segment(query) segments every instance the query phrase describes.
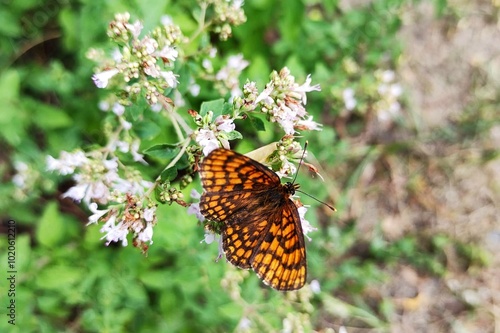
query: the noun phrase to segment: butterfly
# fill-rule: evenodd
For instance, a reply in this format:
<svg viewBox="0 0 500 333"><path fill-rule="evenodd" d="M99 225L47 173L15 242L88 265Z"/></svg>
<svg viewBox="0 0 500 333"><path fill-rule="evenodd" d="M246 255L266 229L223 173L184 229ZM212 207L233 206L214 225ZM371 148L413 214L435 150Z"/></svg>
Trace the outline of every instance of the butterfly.
<svg viewBox="0 0 500 333"><path fill-rule="evenodd" d="M300 185L289 182L281 185L279 176L264 165L248 157L228 149L218 148L209 153L201 163L199 172L204 190L200 200L200 211L206 219L221 223L222 247L228 261L238 267L245 269L253 269L262 281L273 288L282 291L301 289L306 281L307 268L305 244L301 221L296 204L290 199Z"/></svg>

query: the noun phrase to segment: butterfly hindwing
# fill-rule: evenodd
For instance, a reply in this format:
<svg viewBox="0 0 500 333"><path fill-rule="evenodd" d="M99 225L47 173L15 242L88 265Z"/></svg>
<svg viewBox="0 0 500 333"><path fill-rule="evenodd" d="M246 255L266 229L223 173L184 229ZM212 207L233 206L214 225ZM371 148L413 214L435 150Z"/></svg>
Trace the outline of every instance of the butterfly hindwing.
<svg viewBox="0 0 500 333"><path fill-rule="evenodd" d="M305 283L307 266L304 240L298 212L294 203L289 200L283 206L282 210L276 213L271 220L272 222L267 233L263 236L258 248L254 250L255 254L251 259L251 265L253 269L264 282L274 288L280 290L291 290L300 289Z"/></svg>

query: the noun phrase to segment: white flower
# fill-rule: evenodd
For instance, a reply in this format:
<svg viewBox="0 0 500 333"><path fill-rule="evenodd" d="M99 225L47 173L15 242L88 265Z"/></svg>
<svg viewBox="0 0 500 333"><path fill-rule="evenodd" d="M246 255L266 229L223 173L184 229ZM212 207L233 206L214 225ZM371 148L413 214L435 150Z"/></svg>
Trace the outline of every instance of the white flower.
<svg viewBox="0 0 500 333"><path fill-rule="evenodd" d="M194 189L193 188L190 194L191 198L194 199L198 199L198 201L201 197L201 194Z"/></svg>
<svg viewBox="0 0 500 333"><path fill-rule="evenodd" d="M211 47L209 51L209 56L210 58L214 58L216 56L217 52L217 48L213 47Z"/></svg>
<svg viewBox="0 0 500 333"><path fill-rule="evenodd" d="M315 279L311 281L310 284L311 291L315 294L319 294L321 291L321 289L320 284L318 280Z"/></svg>
<svg viewBox="0 0 500 333"><path fill-rule="evenodd" d="M203 154L206 156L213 150L219 147L219 144L217 139L213 131L201 128L197 130L197 135L196 133L195 141L201 146L203 150Z"/></svg>
<svg viewBox="0 0 500 333"><path fill-rule="evenodd" d="M243 0L234 0L232 4L232 7L238 9L242 7L244 2Z"/></svg>
<svg viewBox="0 0 500 333"><path fill-rule="evenodd" d="M218 235L210 231L206 231L204 237L204 239L199 243L204 242L207 244L210 244L214 242L216 240L217 236Z"/></svg>
<svg viewBox="0 0 500 333"><path fill-rule="evenodd" d="M263 101L265 105L270 105L274 103L274 101L270 96L271 93L274 89L274 85L272 84L268 84L262 93L259 94L254 103L256 104L262 101Z"/></svg>
<svg viewBox="0 0 500 333"><path fill-rule="evenodd" d="M156 40L156 39L146 36L142 41L142 45L145 46L147 54L155 54L155 52L158 47L158 43Z"/></svg>
<svg viewBox="0 0 500 333"><path fill-rule="evenodd" d="M144 220L148 222L152 222L155 220L156 216L156 211L157 207L155 206L152 207L144 209L144 215L143 213Z"/></svg>
<svg viewBox="0 0 500 333"><path fill-rule="evenodd" d="M26 163L19 161L15 161L14 164L14 168L16 169L16 173L17 174L12 177L12 182L19 188L24 188L26 184L29 177L29 172L28 174L29 169L28 165Z"/></svg>
<svg viewBox="0 0 500 333"><path fill-rule="evenodd" d="M377 88L378 93L381 95L386 95L388 93L389 89L389 85L385 84L380 84Z"/></svg>
<svg viewBox="0 0 500 333"><path fill-rule="evenodd" d="M177 59L178 55L178 51L173 47L169 46L165 46L163 49L156 53L154 54L157 56L163 58L165 58L173 62Z"/></svg>
<svg viewBox="0 0 500 333"><path fill-rule="evenodd" d="M220 81L230 90L232 99L233 97L241 95L241 91L239 88L239 78L241 71L249 65L248 61L244 60L242 54L237 55L233 56L229 56L227 65L219 70L216 75L216 80Z"/></svg>
<svg viewBox="0 0 500 333"><path fill-rule="evenodd" d="M108 146L111 151L115 151L118 150L123 153L127 153L129 150L129 143L124 141L119 140L113 141L115 140L111 140L108 145Z"/></svg>
<svg viewBox="0 0 500 333"><path fill-rule="evenodd" d="M284 130L286 134L294 134L295 130L294 129L295 122L297 118L296 117L296 113L284 103L278 103L277 107L273 108L272 113L271 121L278 122Z"/></svg>
<svg viewBox="0 0 500 333"><path fill-rule="evenodd" d="M87 192L87 188L91 185L83 183L74 186L68 189L62 196L63 198L68 197L72 199L77 202L79 202L86 197Z"/></svg>
<svg viewBox="0 0 500 333"><path fill-rule="evenodd" d="M201 89L200 85L199 85L192 80L188 88L188 90L193 97L194 97L198 96L201 90Z"/></svg>
<svg viewBox="0 0 500 333"><path fill-rule="evenodd" d="M70 153L63 151L60 154L60 158L56 159L49 155L46 159L47 171L58 171L60 175L65 175L74 173L75 169L76 168L88 163L89 161L85 155L82 151L77 151L73 153Z"/></svg>
<svg viewBox="0 0 500 333"><path fill-rule="evenodd" d="M321 91L320 85L318 84L317 84L313 86L310 85L311 81L311 75L309 74L306 79L305 83L302 85L292 90L299 93L300 93L302 102L305 106L307 103L307 99L306 92L317 91Z"/></svg>
<svg viewBox="0 0 500 333"><path fill-rule="evenodd" d="M244 332L244 331L248 331L251 329L252 325L252 324L251 320L246 317L242 317L240 321L237 326L237 331Z"/></svg>
<svg viewBox="0 0 500 333"><path fill-rule="evenodd" d="M342 92L345 108L348 110L353 110L356 106L357 102L355 98L354 97L354 90L351 88L347 88L343 90L343 94Z"/></svg>
<svg viewBox="0 0 500 333"><path fill-rule="evenodd" d="M204 58L206 59L203 59L202 63L202 67L209 72L211 72L213 70L212 61L208 59Z"/></svg>
<svg viewBox="0 0 500 333"><path fill-rule="evenodd" d="M74 172L74 166L66 165L60 160L48 155L46 158L46 162L47 168L46 166L47 171L58 171L60 175L65 175L70 174Z"/></svg>
<svg viewBox="0 0 500 333"><path fill-rule="evenodd" d="M130 130L132 127L132 123L127 121L122 117L120 117L119 120L121 124L125 130Z"/></svg>
<svg viewBox="0 0 500 333"><path fill-rule="evenodd" d="M159 66L158 66L155 64L148 64L148 65L144 67L144 73L154 78L157 78L161 76L161 72Z"/></svg>
<svg viewBox="0 0 500 333"><path fill-rule="evenodd" d="M127 246L128 244L127 238L128 230L126 227L123 227L123 223L122 221L115 225L116 217L115 215L112 215L100 230L102 234L103 233L108 233L100 239L107 239L106 245L108 245L112 242L116 242L121 241L123 246Z"/></svg>
<svg viewBox="0 0 500 333"><path fill-rule="evenodd" d="M240 72L249 65L249 62L245 60L244 59L242 54L237 54L239 55L230 56L228 59L228 63L227 67L234 69Z"/></svg>
<svg viewBox="0 0 500 333"><path fill-rule="evenodd" d="M151 182L144 180L127 180L118 177L112 181L113 185L113 189L118 191L121 193L130 193L136 195L143 195L145 192L145 190L151 188L153 184Z"/></svg>
<svg viewBox="0 0 500 333"><path fill-rule="evenodd" d="M200 243L206 242L204 243L209 244L210 244L216 241L218 244L218 255L216 261L217 261L225 255L222 244L222 236L215 233L209 230L205 230L205 233L204 238Z"/></svg>
<svg viewBox="0 0 500 333"><path fill-rule="evenodd" d="M148 163L144 160L143 155L138 152L140 146L140 142L139 140L135 140L130 146L130 151L133 157L133 160L137 162L139 162L145 165L148 165Z"/></svg>
<svg viewBox="0 0 500 333"><path fill-rule="evenodd" d="M152 107L150 107L153 112L158 113L163 109L163 107L160 103L156 103L152 105L150 106ZM177 105L178 106L176 102L175 105Z"/></svg>
<svg viewBox="0 0 500 333"><path fill-rule="evenodd" d="M394 84L392 84L389 89L391 95L396 98L400 96L403 92L403 89L400 84L396 83Z"/></svg>
<svg viewBox="0 0 500 333"><path fill-rule="evenodd" d="M195 202L190 205L187 210L187 213L191 215L195 215L197 219L201 222L204 222L205 218L201 213L200 209L199 202ZM191 198L199 200L201 198L201 194L199 193L194 189L191 192Z"/></svg>
<svg viewBox="0 0 500 333"><path fill-rule="evenodd" d="M300 206L302 207L298 207L298 210L304 235L310 240L312 239L307 235L307 233L318 230L314 227L305 219L305 215L307 211L307 207L305 206Z"/></svg>
<svg viewBox="0 0 500 333"><path fill-rule="evenodd" d="M284 177L288 177L289 175L293 175L295 174L297 170L295 165L294 164L289 162L283 155L282 158L283 156L282 160L283 162L281 167L279 171L276 172L280 178Z"/></svg>
<svg viewBox="0 0 500 333"><path fill-rule="evenodd" d="M108 160L103 160L102 162L106 169L116 171L118 168L118 158L116 157L113 158Z"/></svg>
<svg viewBox="0 0 500 333"><path fill-rule="evenodd" d="M122 104L115 102L112 107L112 112L116 114L117 116L121 116L123 115L125 111L125 107Z"/></svg>
<svg viewBox="0 0 500 333"><path fill-rule="evenodd" d="M108 185L101 181L97 181L93 183L91 183L88 185L86 194L84 198L82 198L86 203L90 202L91 199L104 203L109 201L110 192L109 189Z"/></svg>
<svg viewBox="0 0 500 333"><path fill-rule="evenodd" d="M110 106L108 101L100 101L98 104L98 108L102 111L108 111L110 108Z"/></svg>
<svg viewBox="0 0 500 333"><path fill-rule="evenodd" d="M125 25L126 27L132 34L135 38L138 38L143 28L143 26L141 22L137 20L137 21L132 24L127 24Z"/></svg>
<svg viewBox="0 0 500 333"><path fill-rule="evenodd" d="M117 63L121 63L123 56L118 48L116 48L111 52L111 56L113 60Z"/></svg>
<svg viewBox="0 0 500 333"><path fill-rule="evenodd" d="M386 70L382 72L381 77L381 81L387 83L392 82L395 78L395 72L391 70Z"/></svg>
<svg viewBox="0 0 500 333"><path fill-rule="evenodd" d="M178 75L175 74L171 71L161 71L160 74L162 78L166 81L169 86L170 87L175 88L179 82L177 79Z"/></svg>
<svg viewBox="0 0 500 333"><path fill-rule="evenodd" d="M167 26L173 24L173 20L171 16L167 15L162 15L160 19L161 24L165 26Z"/></svg>
<svg viewBox="0 0 500 333"><path fill-rule="evenodd" d="M93 202L88 206L89 210L94 214L89 217L89 221L87 225L94 223L97 223L99 219L109 211L109 209L105 210L98 210L98 205L95 203Z"/></svg>
<svg viewBox="0 0 500 333"><path fill-rule="evenodd" d="M179 108L181 108L186 105L185 99L184 101L182 94L178 91L180 90L176 89L172 92L174 93L173 97L174 105ZM198 87L199 89L199 86Z"/></svg>
<svg viewBox="0 0 500 333"><path fill-rule="evenodd" d="M92 81L93 79L95 85L99 88L106 88L110 79L115 75L119 73L119 69L109 69L111 70L104 71L100 73L92 75Z"/></svg>
<svg viewBox="0 0 500 333"><path fill-rule="evenodd" d="M230 116L226 115L220 115L214 121L217 127L217 130L226 132L228 133L234 130L235 130L235 124L233 123L234 119L228 117Z"/></svg>
<svg viewBox="0 0 500 333"><path fill-rule="evenodd" d="M140 241L146 243L144 242L148 242L151 244L153 243L152 239L153 233L153 228L152 223L148 222L146 226L143 230L138 233L137 238Z"/></svg>
<svg viewBox="0 0 500 333"><path fill-rule="evenodd" d="M298 129L305 130L321 130L322 124L316 122L312 120L314 116L310 116L306 119L302 119L297 122L296 126Z"/></svg>

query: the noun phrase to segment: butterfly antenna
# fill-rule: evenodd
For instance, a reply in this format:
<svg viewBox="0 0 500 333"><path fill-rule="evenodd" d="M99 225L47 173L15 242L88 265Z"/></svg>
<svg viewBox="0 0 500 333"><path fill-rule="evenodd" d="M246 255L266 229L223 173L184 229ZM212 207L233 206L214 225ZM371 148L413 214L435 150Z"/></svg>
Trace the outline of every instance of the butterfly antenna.
<svg viewBox="0 0 500 333"><path fill-rule="evenodd" d="M295 191L305 195L309 197L326 206L329 208L333 211L337 211L336 208L335 208L329 204L320 200L309 194L300 190L296 189Z"/></svg>
<svg viewBox="0 0 500 333"><path fill-rule="evenodd" d="M292 182L292 184L295 184L295 181L299 172L300 168L301 165L305 155L306 150L308 145L308 141L306 141L304 145L304 147L302 155L300 160L299 163L295 176Z"/></svg>
<svg viewBox="0 0 500 333"><path fill-rule="evenodd" d="M305 195L328 207L329 208L333 211L336 211L336 209L332 206L327 203L320 200L311 195L300 190L296 189L296 191ZM309 141L306 141L304 147L303 153L298 166L297 171L293 180L292 184L294 184L301 166L307 148L308 142Z"/></svg>

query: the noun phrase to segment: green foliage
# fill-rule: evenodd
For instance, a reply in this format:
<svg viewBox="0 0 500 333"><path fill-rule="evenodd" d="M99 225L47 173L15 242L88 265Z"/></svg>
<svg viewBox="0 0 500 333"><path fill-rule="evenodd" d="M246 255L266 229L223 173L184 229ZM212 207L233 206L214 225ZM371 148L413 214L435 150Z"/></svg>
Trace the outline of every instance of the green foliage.
<svg viewBox="0 0 500 333"><path fill-rule="evenodd" d="M18 274L16 300L18 315L15 328L3 318L0 322L1 332L215 332L236 331L244 319L252 319L248 332L281 331L284 318L293 313L307 329L320 329L323 317L354 318L371 327L384 330L394 308L388 299L374 307L364 296L366 289L385 282L384 267L407 264L432 276L443 276L447 269L444 251L450 244L463 259L464 266L488 264L488 257L478 247L461 243L442 235L428 236L406 235L391 243L378 234L358 253L362 237L354 227L355 221L339 225L336 217L311 208L308 219L321 230L310 234L314 241L308 243L309 280L320 281L321 291L314 295L308 288L300 302L292 296L263 287L256 276L229 266L223 259L216 263L217 245L202 243L204 229L179 205L161 205L158 210L159 220L147 257L135 249L114 244L105 247L98 225L85 226L90 213L61 198L72 179L58 179L46 171L45 156L103 142L103 120L107 116L97 108L102 94L92 83L93 64L84 57L90 48L106 45L106 26L115 13L129 11L150 27L156 26L163 14L168 14L189 33L196 31L197 1L82 1L78 3L24 0L10 2L8 8L0 8L0 118L2 153L0 170L3 182L0 186L0 215L4 221L10 218L17 220L16 263ZM378 80L373 73L379 70L396 68L402 50L395 37L401 25L400 7L408 2L401 0L377 0L353 9L342 9L337 1L282 1L260 0L245 2L246 23L233 29L234 37L221 45L222 55L240 53L251 62L245 74L263 88L271 70L288 66L295 75L303 80L309 74L321 84L322 91L308 100L308 111L325 124L323 130L308 136L310 153L328 169L320 172L327 181L311 180L303 172L297 177L304 191L328 202L335 196L338 212L348 211L348 191L355 187L368 165L388 154L395 155L404 150L400 146L383 149L375 143L354 150L346 138L363 133L369 120L375 116ZM178 181L189 161L180 160L181 167L164 168L181 150L179 146L164 143L174 138L173 128L153 115L142 98L125 111L136 122L133 132L148 145L142 147L151 165L141 168L152 180L157 177L166 182ZM276 140L281 136L258 116L249 115L249 121L239 123L228 139L250 138L241 142L241 147L250 149ZM207 84L198 96L189 98L187 102L203 116L212 111L215 116L229 114L227 96L222 96ZM30 165L29 191L19 191L12 183L17 161ZM357 107L350 113L345 111L342 90L353 87L358 97ZM478 123L465 119L458 124L463 131L475 134L493 123ZM6 235L2 234L0 243L1 263L6 263ZM348 165L349 173L334 181L333 171ZM337 118L346 124L344 134L333 128ZM191 185L182 190L186 198L194 187L200 192L200 185ZM438 12L444 12L446 1L435 1ZM198 38L193 48L207 43L207 36ZM186 67L177 71L183 75L197 70ZM329 192L332 188L342 188L340 196ZM493 118L494 110L485 110L489 120ZM312 200L304 203L318 208ZM343 300L332 297L341 293Z"/></svg>

